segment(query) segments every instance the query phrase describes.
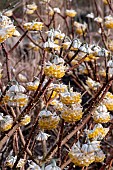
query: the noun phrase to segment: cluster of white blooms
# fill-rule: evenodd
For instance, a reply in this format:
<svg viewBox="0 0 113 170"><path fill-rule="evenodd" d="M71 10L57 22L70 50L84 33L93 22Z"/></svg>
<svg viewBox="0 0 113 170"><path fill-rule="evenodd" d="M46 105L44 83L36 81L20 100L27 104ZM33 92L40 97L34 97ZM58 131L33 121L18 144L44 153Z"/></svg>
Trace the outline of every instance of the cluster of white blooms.
<svg viewBox="0 0 113 170"><path fill-rule="evenodd" d="M16 37L17 33L16 34L17 30L16 30L14 25L13 24L13 23L10 18L4 15L0 14L0 43L4 42L6 39L12 37L14 34Z"/></svg>
<svg viewBox="0 0 113 170"><path fill-rule="evenodd" d="M14 106L18 106L22 107L26 105L28 101L28 96L25 94L24 94L26 90L22 85L20 85L17 83L16 85L12 85L6 93L6 94L3 99L3 104L5 102L9 104L7 105Z"/></svg>
<svg viewBox="0 0 113 170"><path fill-rule="evenodd" d="M105 158L105 156L103 152L100 148L100 142L98 141L94 141L90 142L89 140L86 144L82 144L82 146L79 141L75 144L74 144L69 153L69 158L70 156L71 160L75 165L83 167L81 166L89 166L91 163L96 162L102 162Z"/></svg>
<svg viewBox="0 0 113 170"><path fill-rule="evenodd" d="M11 168L13 167L15 162L16 162L17 158L17 156L13 156L11 155L8 157L7 158L5 163L6 165L7 166ZM18 162L18 163L16 167L19 168L23 167L25 163L25 159L23 159L21 158Z"/></svg>

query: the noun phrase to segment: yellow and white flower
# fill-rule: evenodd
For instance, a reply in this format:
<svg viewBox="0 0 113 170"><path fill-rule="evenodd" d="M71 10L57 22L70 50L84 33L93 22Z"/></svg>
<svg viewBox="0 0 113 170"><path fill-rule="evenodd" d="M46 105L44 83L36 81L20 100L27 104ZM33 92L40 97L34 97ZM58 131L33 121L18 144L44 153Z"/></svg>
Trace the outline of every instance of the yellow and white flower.
<svg viewBox="0 0 113 170"><path fill-rule="evenodd" d="M81 145L79 141L77 143L72 146L71 150L68 155L69 155L69 158L70 156L72 162L76 165L81 167L88 166L92 163L95 162L103 162L103 161L105 157L105 156L100 148L100 142L98 141L91 141L93 142L88 141L88 143L84 144ZM102 158L99 159L99 157L102 152Z"/></svg>
<svg viewBox="0 0 113 170"><path fill-rule="evenodd" d="M6 165L7 166L11 168L13 167L15 162L16 162L17 158L17 156L10 156L12 155L8 156L8 158L7 158L5 163ZM18 163L16 167L18 168L22 168L25 164L25 159L20 158L20 161L19 159Z"/></svg>
<svg viewBox="0 0 113 170"><path fill-rule="evenodd" d="M37 31L42 30L43 26L43 23L41 22L37 22L33 21L35 22L29 22L24 24L23 27L28 30L30 31L34 30Z"/></svg>
<svg viewBox="0 0 113 170"><path fill-rule="evenodd" d="M71 123L78 121L81 119L83 114L82 110L83 110L82 106L79 104L74 104L70 106L68 106L64 105L63 110L61 112L61 116L66 122Z"/></svg>
<svg viewBox="0 0 113 170"><path fill-rule="evenodd" d="M111 111L113 110L113 94L109 92L107 92L103 101L104 104L110 112Z"/></svg>
<svg viewBox="0 0 113 170"><path fill-rule="evenodd" d="M94 21L98 23L102 23L103 21L103 19L99 16L95 18Z"/></svg>
<svg viewBox="0 0 113 170"><path fill-rule="evenodd" d="M8 91L11 93L23 93L27 90L21 85L17 84L18 85L12 85L9 89Z"/></svg>
<svg viewBox="0 0 113 170"><path fill-rule="evenodd" d="M60 98L62 103L65 104L72 104L81 103L81 94L77 92L73 92L73 89L69 89L71 90L60 94Z"/></svg>
<svg viewBox="0 0 113 170"><path fill-rule="evenodd" d="M66 12L66 16L71 17L75 17L77 13L76 11L71 9L72 10L68 10L67 8Z"/></svg>
<svg viewBox="0 0 113 170"><path fill-rule="evenodd" d="M32 91L38 90L36 89L38 88L40 81L39 83L39 79L35 80L34 82L30 82L26 83L26 89Z"/></svg>
<svg viewBox="0 0 113 170"><path fill-rule="evenodd" d="M85 23L83 24L75 21L74 24L74 25L76 28L76 33L80 35L82 35L86 32L87 26L87 24Z"/></svg>
<svg viewBox="0 0 113 170"><path fill-rule="evenodd" d="M107 16L103 19L105 19L104 25L105 23L106 28L111 29L113 29L113 18L110 14L109 16Z"/></svg>
<svg viewBox="0 0 113 170"><path fill-rule="evenodd" d="M11 129L11 128L13 124L13 118L9 115L4 116L3 113L0 113L0 131L2 131L3 132L8 130Z"/></svg>
<svg viewBox="0 0 113 170"><path fill-rule="evenodd" d="M102 104L101 105L97 107L97 109L93 114L93 118L96 123L105 123L109 122L110 119L110 115L108 111L107 110L106 106Z"/></svg>
<svg viewBox="0 0 113 170"><path fill-rule="evenodd" d="M105 128L100 124L96 124L93 129L94 130L87 130L87 132L86 132L89 139L94 140L101 140L105 137L109 130L109 128Z"/></svg>
<svg viewBox="0 0 113 170"><path fill-rule="evenodd" d="M29 124L31 120L31 117L29 115L25 115L25 116L21 118L20 123L22 126Z"/></svg>
<svg viewBox="0 0 113 170"><path fill-rule="evenodd" d="M58 57L59 56L55 56L55 57L51 62L49 61L47 62L45 67L44 68L44 72L46 76L57 78L61 78L65 75L66 67L64 65L64 60L63 59Z"/></svg>
<svg viewBox="0 0 113 170"><path fill-rule="evenodd" d="M57 128L57 126L60 120L59 116L57 116L55 112L52 114L53 113L47 110L42 110L39 115L40 119L39 117L39 127L42 129L51 130Z"/></svg>
<svg viewBox="0 0 113 170"><path fill-rule="evenodd" d="M32 4L27 4L27 6L26 7L31 10L35 10L34 11L37 9L37 5L33 2Z"/></svg>
<svg viewBox="0 0 113 170"><path fill-rule="evenodd" d="M90 89L95 91L99 89L101 87L100 83L93 80L89 77L88 78L86 81L86 83Z"/></svg>
<svg viewBox="0 0 113 170"><path fill-rule="evenodd" d="M50 135L47 135L49 134L42 132L44 131L40 131L38 135L36 136L36 140L39 141L47 140L49 136L50 137Z"/></svg>

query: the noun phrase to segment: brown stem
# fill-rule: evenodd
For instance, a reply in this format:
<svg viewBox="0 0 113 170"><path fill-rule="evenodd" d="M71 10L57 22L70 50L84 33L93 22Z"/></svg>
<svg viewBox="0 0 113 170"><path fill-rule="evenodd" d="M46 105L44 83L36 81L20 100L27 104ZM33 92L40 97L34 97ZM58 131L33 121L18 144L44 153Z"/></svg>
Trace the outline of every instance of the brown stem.
<svg viewBox="0 0 113 170"><path fill-rule="evenodd" d="M59 158L59 167L61 164L61 144L63 135L64 125L64 120L62 118L62 122L61 125L59 138L58 145L57 157Z"/></svg>
<svg viewBox="0 0 113 170"><path fill-rule="evenodd" d="M24 33L17 42L11 49L9 52L10 53L14 52L13 51L20 43L26 35L28 32L28 30L24 32Z"/></svg>
<svg viewBox="0 0 113 170"><path fill-rule="evenodd" d="M76 68L83 62L84 62L84 61L87 56L87 53L82 59L78 61L78 63L66 70L66 72L70 71Z"/></svg>
<svg viewBox="0 0 113 170"><path fill-rule="evenodd" d="M9 54L4 44L5 43L1 43L2 48L4 55L6 58L6 68L7 72L8 82L12 81L11 80L11 76L9 62Z"/></svg>

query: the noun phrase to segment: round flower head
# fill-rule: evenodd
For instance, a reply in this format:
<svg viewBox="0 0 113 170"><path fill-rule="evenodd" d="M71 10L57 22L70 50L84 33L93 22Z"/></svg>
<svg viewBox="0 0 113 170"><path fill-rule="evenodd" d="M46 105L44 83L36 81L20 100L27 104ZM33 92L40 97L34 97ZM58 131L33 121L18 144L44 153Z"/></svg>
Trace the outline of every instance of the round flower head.
<svg viewBox="0 0 113 170"><path fill-rule="evenodd" d="M29 115L25 115L20 121L20 124L23 126L29 124L31 120L31 117Z"/></svg>
<svg viewBox="0 0 113 170"><path fill-rule="evenodd" d="M40 115L39 122L39 126L41 129L50 130L55 129L56 128L58 124L60 119L59 116L58 117L54 111L53 115L50 111L44 110L40 112L39 117Z"/></svg>
<svg viewBox="0 0 113 170"><path fill-rule="evenodd" d="M103 101L104 104L110 112L111 111L113 110L113 94L109 92L107 92Z"/></svg>
<svg viewBox="0 0 113 170"><path fill-rule="evenodd" d="M18 106L22 107L26 105L28 101L28 96L24 94L20 93L19 93L12 95L9 99L8 105L11 105Z"/></svg>
<svg viewBox="0 0 113 170"><path fill-rule="evenodd" d="M111 29L113 29L113 18L110 14L109 16L106 16L105 19L105 23L104 23L106 27L106 28Z"/></svg>
<svg viewBox="0 0 113 170"><path fill-rule="evenodd" d="M71 9L72 10L66 10L66 16L71 17L75 17L77 13L76 11Z"/></svg>
<svg viewBox="0 0 113 170"><path fill-rule="evenodd" d="M4 42L6 39L12 37L15 31L15 27L13 26L9 26L6 28L4 28L0 30L0 43Z"/></svg>
<svg viewBox="0 0 113 170"><path fill-rule="evenodd" d="M61 112L61 117L67 122L71 123L77 121L81 119L83 114L81 105L79 104L73 104L73 105L69 107L70 106L65 106L64 104L63 110Z"/></svg>
<svg viewBox="0 0 113 170"><path fill-rule="evenodd" d="M66 92L60 94L60 98L62 103L65 104L72 104L81 103L81 94L77 92L73 92L73 91L71 88L70 91L66 91Z"/></svg>
<svg viewBox="0 0 113 170"><path fill-rule="evenodd" d="M94 13L90 13L85 16L88 18L92 18L93 20L94 16Z"/></svg>
<svg viewBox="0 0 113 170"><path fill-rule="evenodd" d="M18 84L19 85L12 85L9 89L8 91L12 93L12 92L15 93L22 93L20 92L24 93L26 91L24 87L23 86Z"/></svg>
<svg viewBox="0 0 113 170"><path fill-rule="evenodd" d="M110 115L108 111L107 113L107 109L105 105L100 105L100 106L96 108L98 109L94 112L93 117L94 121L97 123L107 123L110 119Z"/></svg>
<svg viewBox="0 0 113 170"><path fill-rule="evenodd" d="M8 156L6 160L5 165L11 168L12 168L15 162L16 162L17 156L13 157L15 156Z"/></svg>
<svg viewBox="0 0 113 170"><path fill-rule="evenodd" d="M83 167L84 166L88 166L92 163L97 161L98 162L102 162L104 160L105 156L101 150L100 147L100 142L98 141L93 141L91 142L89 141L85 144L80 145L80 144L79 140L77 143L73 145L70 152L69 151L69 156L71 159L71 160L75 165ZM102 153L102 157L99 155ZM99 157L100 156L100 159Z"/></svg>
<svg viewBox="0 0 113 170"><path fill-rule="evenodd" d="M34 30L37 31L42 30L43 26L43 23L41 22L27 22L29 23L25 23L23 26L24 28L30 31Z"/></svg>
<svg viewBox="0 0 113 170"><path fill-rule="evenodd" d="M37 89L39 85L39 79L35 80L34 82L30 82L26 83L27 87L26 85L27 90L33 91L37 90Z"/></svg>
<svg viewBox="0 0 113 170"><path fill-rule="evenodd" d="M113 94L111 92L107 92L105 96L105 98L108 98L113 99Z"/></svg>
<svg viewBox="0 0 113 170"><path fill-rule="evenodd" d="M100 148L100 142L98 141L91 141L93 142L88 142L88 144L84 144L82 145L82 149L80 149L84 151L83 152L89 153L87 152L92 153L90 152L94 153L95 160L93 161L96 162L103 162L105 158L105 156L103 152Z"/></svg>
<svg viewBox="0 0 113 170"><path fill-rule="evenodd" d="M16 162L17 158L17 156L9 156L6 160L5 164L7 164L5 165L11 168L13 167L15 162ZM25 159L20 158L20 161L19 159L18 163L16 167L19 168L23 167L25 163Z"/></svg>
<svg viewBox="0 0 113 170"><path fill-rule="evenodd" d="M104 98L104 103L107 108L109 111L113 111L113 99L107 99L109 100L105 99Z"/></svg>
<svg viewBox="0 0 113 170"><path fill-rule="evenodd" d="M86 83L90 89L95 91L98 90L99 87L101 87L100 83L95 81L88 77L88 80L87 78Z"/></svg>
<svg viewBox="0 0 113 170"><path fill-rule="evenodd" d="M103 19L102 18L98 16L99 17L97 17L93 20L98 23L102 23Z"/></svg>
<svg viewBox="0 0 113 170"><path fill-rule="evenodd" d="M13 118L9 115L3 116L2 112L0 115L0 131L2 131L3 132L8 130L11 129L11 128L13 124Z"/></svg>
<svg viewBox="0 0 113 170"><path fill-rule="evenodd" d="M1 28L6 28L8 26L12 24L12 22L10 18L6 16L2 15L0 15L0 28L3 29Z"/></svg>
<svg viewBox="0 0 113 170"><path fill-rule="evenodd" d="M48 134L41 131L40 131L38 135L36 136L36 140L39 141L47 140L49 136L50 137L50 135L48 135Z"/></svg>
<svg viewBox="0 0 113 170"><path fill-rule="evenodd" d="M64 60L63 59L58 57L59 56L55 56L55 57L51 62L49 61L47 62L45 67L44 68L44 72L46 76L57 78L61 78L65 75L65 71Z"/></svg>
<svg viewBox="0 0 113 170"><path fill-rule="evenodd" d="M85 146L82 147L81 148L80 143L79 145L77 141L77 144L74 144L71 150L68 155L70 156L68 157L70 157L72 162L76 165L81 167L84 166L89 166L93 161L94 163L95 158L94 153L90 148L91 152L86 152L86 147L88 149L89 146L86 144L82 144ZM82 148L84 147L84 149Z"/></svg>
<svg viewBox="0 0 113 170"><path fill-rule="evenodd" d="M57 93L62 93L66 91L67 91L67 86L61 83L59 84L54 84L53 87L54 91L59 92Z"/></svg>
<svg viewBox="0 0 113 170"><path fill-rule="evenodd" d="M101 140L105 137L109 130L109 128L105 128L100 124L96 124L93 129L94 130L88 130L87 133L88 138L92 140Z"/></svg>
<svg viewBox="0 0 113 170"><path fill-rule="evenodd" d="M33 2L32 4L27 4L27 6L26 7L31 10L35 10L34 11L37 9L37 5Z"/></svg>
<svg viewBox="0 0 113 170"><path fill-rule="evenodd" d="M74 25L76 28L76 33L80 35L83 35L85 33L87 28L87 24L86 23L82 24L78 22L76 22L75 20Z"/></svg>

